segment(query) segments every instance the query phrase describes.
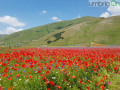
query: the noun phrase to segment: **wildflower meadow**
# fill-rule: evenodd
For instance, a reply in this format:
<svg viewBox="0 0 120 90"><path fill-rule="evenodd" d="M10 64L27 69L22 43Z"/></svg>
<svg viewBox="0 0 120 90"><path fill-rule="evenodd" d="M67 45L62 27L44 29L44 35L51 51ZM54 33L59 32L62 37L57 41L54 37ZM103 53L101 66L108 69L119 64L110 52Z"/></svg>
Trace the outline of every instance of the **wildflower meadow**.
<svg viewBox="0 0 120 90"><path fill-rule="evenodd" d="M118 80L120 76L120 48L32 48L12 49L2 49L1 47L0 52L0 90L113 90L115 84L114 82Z"/></svg>

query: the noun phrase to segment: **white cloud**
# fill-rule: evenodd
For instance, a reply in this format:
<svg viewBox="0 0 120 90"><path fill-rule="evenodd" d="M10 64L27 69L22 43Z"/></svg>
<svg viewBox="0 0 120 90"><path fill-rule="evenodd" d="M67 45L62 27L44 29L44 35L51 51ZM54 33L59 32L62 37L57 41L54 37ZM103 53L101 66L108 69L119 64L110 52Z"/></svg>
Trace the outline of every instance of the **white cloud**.
<svg viewBox="0 0 120 90"><path fill-rule="evenodd" d="M43 10L42 12L43 14L47 13L47 11Z"/></svg>
<svg viewBox="0 0 120 90"><path fill-rule="evenodd" d="M106 10L109 11L112 15L113 16L120 15L120 6L111 6Z"/></svg>
<svg viewBox="0 0 120 90"><path fill-rule="evenodd" d="M107 18L107 17L120 15L120 6L118 5L116 6L109 6L107 10L108 12L103 13L99 16L101 17L103 17ZM110 13L110 14L109 15L109 13Z"/></svg>
<svg viewBox="0 0 120 90"><path fill-rule="evenodd" d="M82 18L80 16L80 12L78 15L78 18Z"/></svg>
<svg viewBox="0 0 120 90"><path fill-rule="evenodd" d="M57 20L58 18L54 16L52 19L53 20Z"/></svg>
<svg viewBox="0 0 120 90"><path fill-rule="evenodd" d="M16 32L24 30L22 29L16 29L12 27L6 27L8 28L4 29L4 31L0 31L0 34L10 34Z"/></svg>
<svg viewBox="0 0 120 90"><path fill-rule="evenodd" d="M63 20L57 20L58 22Z"/></svg>
<svg viewBox="0 0 120 90"><path fill-rule="evenodd" d="M110 16L109 12L104 12L106 13L103 13L99 16L102 17L106 18Z"/></svg>
<svg viewBox="0 0 120 90"><path fill-rule="evenodd" d="M16 27L19 26L25 26L25 23L19 22L17 18L8 16L3 16L5 17L0 17L0 22L11 25Z"/></svg>

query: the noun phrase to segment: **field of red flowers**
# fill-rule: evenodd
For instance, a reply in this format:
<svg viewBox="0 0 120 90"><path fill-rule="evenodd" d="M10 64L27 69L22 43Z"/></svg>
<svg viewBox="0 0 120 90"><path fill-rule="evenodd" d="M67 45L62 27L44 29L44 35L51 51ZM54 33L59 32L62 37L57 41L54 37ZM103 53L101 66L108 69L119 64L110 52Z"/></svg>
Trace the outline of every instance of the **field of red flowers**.
<svg viewBox="0 0 120 90"><path fill-rule="evenodd" d="M120 48L69 48L48 48L50 49L44 48L28 48L24 49L18 49L2 50L1 48L0 59L0 90L114 90L112 89L113 79L119 75L120 73Z"/></svg>

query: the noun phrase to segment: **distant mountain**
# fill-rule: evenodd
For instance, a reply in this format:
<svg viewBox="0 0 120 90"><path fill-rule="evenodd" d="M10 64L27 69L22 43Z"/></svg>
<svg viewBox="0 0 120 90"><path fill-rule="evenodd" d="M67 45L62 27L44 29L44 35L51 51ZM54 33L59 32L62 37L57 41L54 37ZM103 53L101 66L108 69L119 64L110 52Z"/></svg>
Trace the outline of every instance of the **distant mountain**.
<svg viewBox="0 0 120 90"><path fill-rule="evenodd" d="M2 38L0 38L0 42L2 42L0 45L25 45L42 46L40 45L47 46L65 46L76 45L85 44L90 46L92 44L90 43L95 43L107 45L120 45L120 16L115 16L107 18L103 18L86 16L87 17L83 17L76 19L66 21L62 21L49 24L42 26L36 27L26 30L25 30L8 35Z"/></svg>
<svg viewBox="0 0 120 90"><path fill-rule="evenodd" d="M1 38L7 35L8 34L0 34L0 38Z"/></svg>

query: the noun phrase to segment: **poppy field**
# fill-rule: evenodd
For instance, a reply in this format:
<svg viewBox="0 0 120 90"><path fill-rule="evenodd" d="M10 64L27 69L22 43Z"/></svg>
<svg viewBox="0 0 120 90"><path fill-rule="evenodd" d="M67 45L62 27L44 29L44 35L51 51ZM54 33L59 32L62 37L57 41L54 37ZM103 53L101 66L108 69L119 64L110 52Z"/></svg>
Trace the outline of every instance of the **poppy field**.
<svg viewBox="0 0 120 90"><path fill-rule="evenodd" d="M0 90L114 90L113 87L114 81L118 79L120 75L120 48L23 48L21 49L5 49L7 50L0 49Z"/></svg>

